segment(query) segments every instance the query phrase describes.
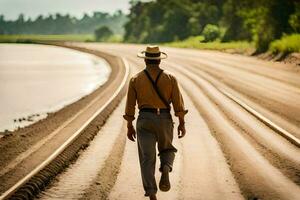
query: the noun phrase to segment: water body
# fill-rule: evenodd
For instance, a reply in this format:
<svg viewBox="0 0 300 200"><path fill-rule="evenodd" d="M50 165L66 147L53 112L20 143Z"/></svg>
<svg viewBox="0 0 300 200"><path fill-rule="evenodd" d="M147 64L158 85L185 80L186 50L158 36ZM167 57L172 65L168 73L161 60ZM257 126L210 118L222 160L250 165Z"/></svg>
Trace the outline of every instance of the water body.
<svg viewBox="0 0 300 200"><path fill-rule="evenodd" d="M56 111L65 106L80 99L82 97L92 92L107 81L111 71L111 69L106 61L95 56L69 49L59 47L44 45L20 44L0 44L0 132L6 130L13 130L17 128L26 126L46 117L47 113Z"/></svg>

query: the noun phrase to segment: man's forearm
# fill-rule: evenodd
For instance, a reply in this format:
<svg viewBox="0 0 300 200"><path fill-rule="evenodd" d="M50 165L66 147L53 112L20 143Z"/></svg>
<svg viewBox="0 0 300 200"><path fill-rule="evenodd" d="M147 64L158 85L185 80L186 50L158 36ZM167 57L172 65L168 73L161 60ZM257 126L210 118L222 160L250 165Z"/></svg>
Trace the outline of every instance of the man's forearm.
<svg viewBox="0 0 300 200"><path fill-rule="evenodd" d="M185 124L184 116L179 116L179 124L183 124L181 125Z"/></svg>
<svg viewBox="0 0 300 200"><path fill-rule="evenodd" d="M127 127L133 127L132 121L127 121Z"/></svg>

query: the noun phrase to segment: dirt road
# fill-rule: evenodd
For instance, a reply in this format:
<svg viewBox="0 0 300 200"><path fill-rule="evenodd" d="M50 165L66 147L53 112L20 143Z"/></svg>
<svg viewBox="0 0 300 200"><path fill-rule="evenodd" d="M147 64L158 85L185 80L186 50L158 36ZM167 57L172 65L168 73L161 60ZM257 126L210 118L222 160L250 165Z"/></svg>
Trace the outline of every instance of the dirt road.
<svg viewBox="0 0 300 200"><path fill-rule="evenodd" d="M169 58L163 61L161 67L176 75L182 89L186 105L189 110L186 120L187 136L182 140L175 139L175 145L180 150L177 154L173 173L171 174L172 188L168 193L158 192L158 199L186 199L191 200L210 199L214 200L225 199L300 199L300 148L293 144L256 118L227 96L221 91L227 91L290 133L296 138L300 138L300 75L298 71L291 67L258 60L252 58L215 52L168 48L161 48L169 54ZM62 174L40 195L40 199L55 199L60 198L71 199L144 199L138 161L136 144L125 140L125 126L122 116L124 110L125 100L123 100L87 149L76 162ZM110 53L119 56L125 57L129 62L132 74L142 70L144 65L143 60L137 58L136 53L144 49L144 46L134 45L88 44L75 44L85 47ZM157 181L160 176L157 171Z"/></svg>

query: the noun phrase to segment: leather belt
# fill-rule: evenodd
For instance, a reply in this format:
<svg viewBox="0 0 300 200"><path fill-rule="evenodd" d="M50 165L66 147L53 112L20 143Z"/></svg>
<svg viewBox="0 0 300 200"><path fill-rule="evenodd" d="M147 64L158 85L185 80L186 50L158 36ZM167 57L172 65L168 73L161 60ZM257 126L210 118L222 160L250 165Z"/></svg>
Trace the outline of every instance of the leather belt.
<svg viewBox="0 0 300 200"><path fill-rule="evenodd" d="M159 115L161 113L170 113L170 109L166 108L144 108L140 109L140 112L146 112L157 113Z"/></svg>

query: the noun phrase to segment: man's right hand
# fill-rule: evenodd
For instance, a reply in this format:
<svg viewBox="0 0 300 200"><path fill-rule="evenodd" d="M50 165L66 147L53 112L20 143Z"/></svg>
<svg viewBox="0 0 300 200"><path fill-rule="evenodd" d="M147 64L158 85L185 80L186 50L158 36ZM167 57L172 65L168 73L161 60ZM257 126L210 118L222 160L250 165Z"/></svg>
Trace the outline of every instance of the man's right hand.
<svg viewBox="0 0 300 200"><path fill-rule="evenodd" d="M128 139L134 142L136 137L136 133L134 127L132 126L128 126L127 129L127 135Z"/></svg>

